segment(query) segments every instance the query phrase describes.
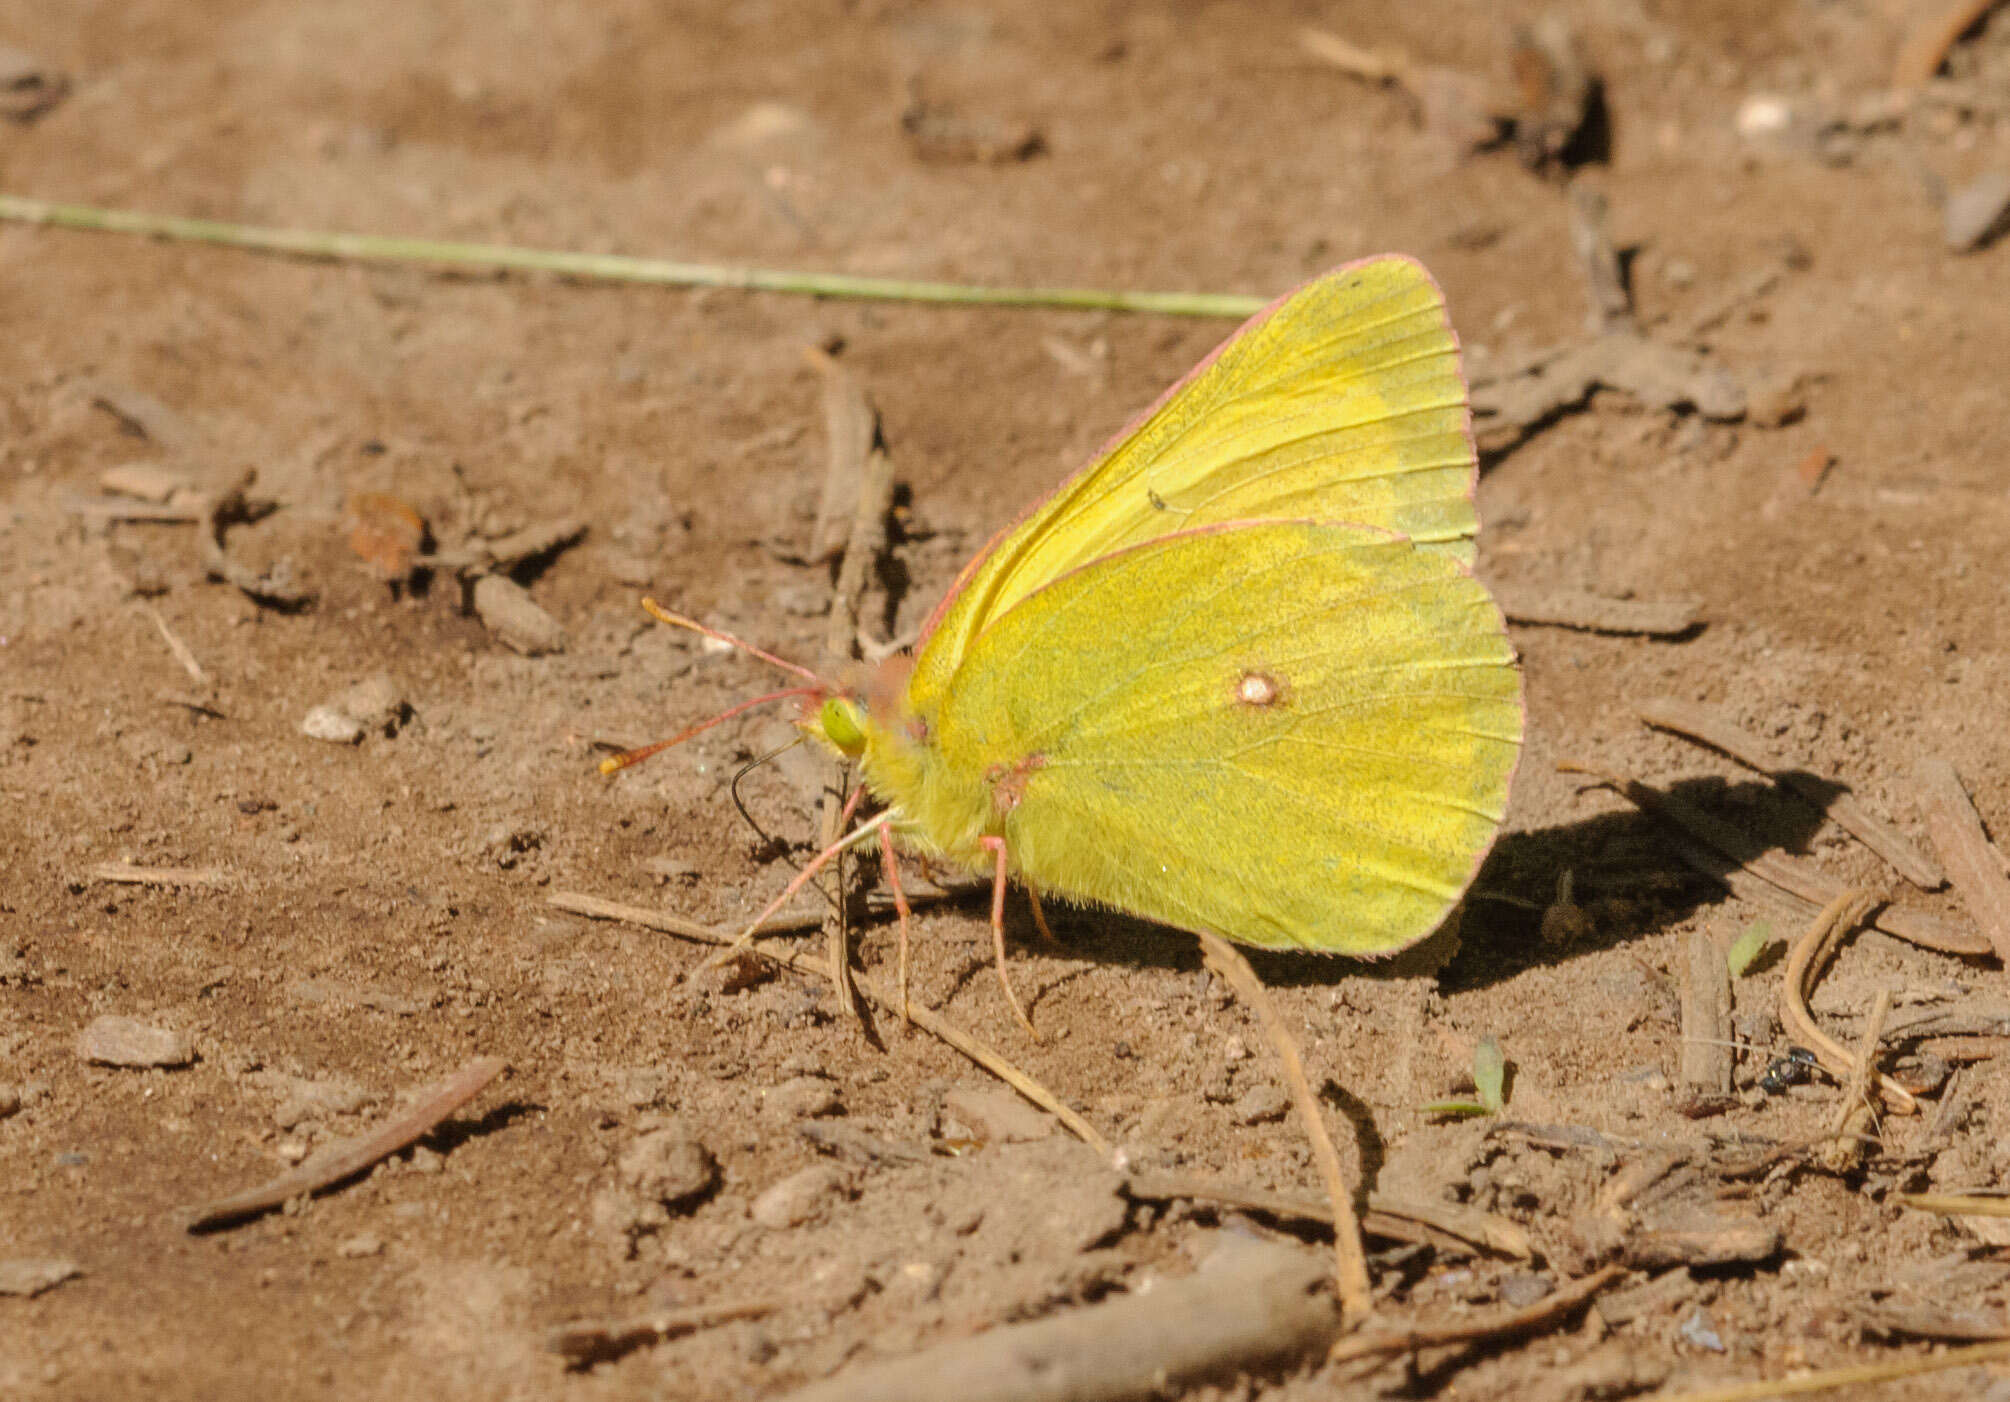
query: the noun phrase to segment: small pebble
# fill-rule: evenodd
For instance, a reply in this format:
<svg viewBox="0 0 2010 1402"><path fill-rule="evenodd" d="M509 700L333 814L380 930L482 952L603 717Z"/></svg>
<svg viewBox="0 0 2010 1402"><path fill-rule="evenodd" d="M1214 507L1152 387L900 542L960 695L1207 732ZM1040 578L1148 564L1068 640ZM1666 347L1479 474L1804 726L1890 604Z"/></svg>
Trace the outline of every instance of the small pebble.
<svg viewBox="0 0 2010 1402"><path fill-rule="evenodd" d="M186 1034L169 1029L155 1027L127 1017L104 1015L95 1019L79 1033L74 1046L79 1059L98 1064L127 1067L173 1067L187 1065L194 1057L193 1045Z"/></svg>
<svg viewBox="0 0 2010 1402"><path fill-rule="evenodd" d="M17 1258L9 1260L0 1260L0 1295L7 1295L32 1297L82 1273L82 1268L73 1261L53 1258Z"/></svg>
<svg viewBox="0 0 2010 1402"><path fill-rule="evenodd" d="M1521 1309L1535 1304L1549 1295L1553 1289L1552 1282L1542 1277L1524 1272L1517 1272L1508 1275L1501 1280L1499 1288L1502 1303L1512 1308Z"/></svg>
<svg viewBox="0 0 2010 1402"><path fill-rule="evenodd" d="M559 622L536 603L525 589L502 575L487 575L476 582L473 592L473 602L476 613L493 634L508 647L526 656L535 656L563 651L567 643L567 635Z"/></svg>
<svg viewBox="0 0 2010 1402"><path fill-rule="evenodd" d="M4 1119L18 1112L22 1107L23 1099L19 1090L11 1085L0 1084L0 1119Z"/></svg>
<svg viewBox="0 0 2010 1402"><path fill-rule="evenodd" d="M824 1079L812 1076L800 1076L770 1088L762 1094L762 1112L772 1120L785 1123L837 1114L842 1108L841 1096L836 1086Z"/></svg>
<svg viewBox="0 0 2010 1402"><path fill-rule="evenodd" d="M2010 210L2010 173L1994 170L1985 172L1965 186L1949 195L1943 210L1943 226L1946 245L1955 252L1971 252L1984 247L2004 230Z"/></svg>
<svg viewBox="0 0 2010 1402"><path fill-rule="evenodd" d="M1785 98L1769 94L1754 94L1745 98L1739 105L1734 120L1737 133L1748 140L1762 140L1780 136L1793 125L1794 113L1791 104Z"/></svg>
<svg viewBox="0 0 2010 1402"><path fill-rule="evenodd" d="M1282 1120L1289 1108L1289 1099L1282 1088L1267 1082L1252 1086L1243 1092L1232 1105L1231 1113L1238 1123L1251 1125Z"/></svg>
<svg viewBox="0 0 2010 1402"><path fill-rule="evenodd" d="M783 1179L762 1192L751 1205L750 1214L755 1223L771 1230L782 1230L802 1225L819 1215L827 1205L846 1193L849 1185L849 1175L835 1165L817 1164Z"/></svg>
<svg viewBox="0 0 2010 1402"><path fill-rule="evenodd" d="M354 744L372 731L392 734L408 712L409 706L400 685L388 674L379 673L350 687L324 703L313 707L302 720L301 731L309 737L335 743Z"/></svg>
<svg viewBox="0 0 2010 1402"><path fill-rule="evenodd" d="M356 1259L380 1255L385 1247L383 1241L373 1234L365 1233L345 1240L337 1246L337 1254L343 1258Z"/></svg>
<svg viewBox="0 0 2010 1402"><path fill-rule="evenodd" d="M676 1128L642 1133L622 1154L617 1167L622 1182L644 1198L667 1205L681 1204L710 1190L717 1180L717 1166L710 1151L701 1143Z"/></svg>
<svg viewBox="0 0 2010 1402"><path fill-rule="evenodd" d="M1725 1346L1710 1317L1701 1307L1697 1307L1685 1319L1679 1329L1681 1336L1692 1344L1710 1351L1721 1353L1725 1351Z"/></svg>

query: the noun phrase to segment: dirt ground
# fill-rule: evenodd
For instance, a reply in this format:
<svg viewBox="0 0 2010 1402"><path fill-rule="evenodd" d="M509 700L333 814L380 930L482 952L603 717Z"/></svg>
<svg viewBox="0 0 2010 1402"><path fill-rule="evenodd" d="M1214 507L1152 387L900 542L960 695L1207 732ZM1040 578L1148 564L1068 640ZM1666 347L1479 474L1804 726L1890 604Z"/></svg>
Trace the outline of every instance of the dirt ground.
<svg viewBox="0 0 2010 1402"><path fill-rule="evenodd" d="M1227 333L1230 322L1095 312L950 309L367 267L0 225L0 1284L0 1396L115 1396L748 1398L1186 1276L1225 1234L1321 1244L1320 1228L1259 1211L1120 1193L1119 1175L937 1040L880 1020L868 1038L809 976L693 972L699 945L551 905L573 891L733 927L779 890L814 839L818 771L798 752L740 785L769 840L735 813L728 782L787 727L759 711L610 781L594 763L773 686L770 671L643 619L643 592L795 658L819 655L832 573L804 556L825 470L822 383L804 348L829 344L878 405L902 495L868 627L910 631L982 542ZM0 43L47 66L1 89L0 191L262 223L960 281L1276 293L1341 260L1392 249L1420 256L1442 283L1477 381L1588 336L1568 181L1603 192L1645 336L1696 351L1745 412L1598 388L1511 432L1482 418L1480 570L1521 618L1563 594L1693 608L1700 625L1670 637L1520 624L1529 734L1506 835L1481 874L1456 955L1433 975L1318 959L1261 959L1351 1165L1379 1193L1495 1213L1528 1233L1525 1257L1371 1239L1381 1312L1403 1322L1479 1320L1616 1260L1628 1274L1536 1338L1345 1369L1304 1361L1188 1389L1190 1397L1614 1397L1905 1357L2010 1333L2010 1235L1900 1203L1899 1194L2004 1188L2010 1009L2000 963L1860 934L1815 989L1814 1017L1847 1048L1891 990L1884 1068L1933 1090L1852 1157L1827 1139L1847 1094L1826 1076L1769 1093L1784 965L1777 944L1735 983L1736 1087L1717 1099L1684 1082L1680 1008L1692 935L1798 934L1809 908L1728 891L1684 862L1684 839L1562 760L1672 788L1754 841L1973 932L1955 894L1917 890L1771 779L1638 720L1652 698L1710 704L1926 844L1917 766L1951 760L1987 823L2010 824L2003 578L2010 245L1949 248L1940 202L2010 162L2010 19L1969 35L1912 107L1885 102L1894 51L1930 4L1853 0L1564 3L1604 113L1559 155L1512 82L1519 3L992 4L7 0ZM1319 1181L1256 1026L1182 935L1089 912L1057 912L1061 945L1014 939L1013 973L1046 1042L1019 1032L991 979L984 904L933 904L918 916L918 996L1022 1064L1146 1170L1316 1195ZM445 569L396 588L349 546L348 503L372 491L408 502L446 553L573 519L585 533L509 574L565 632L563 651L512 651ZM485 1055L511 1070L439 1130L341 1188L208 1235L185 1231L187 1209L273 1177ZM312 601L283 609L208 575L196 524L108 513L103 474L137 462L218 494L255 468L252 515L224 538L247 572L285 567ZM1300 46L1306 25L1507 91L1523 138L1472 149L1425 77L1364 82ZM773 1307L572 1371L546 1344L557 1324L750 1300ZM1438 1118L1491 1036L1512 1068L1502 1115ZM105 1014L153 1028L169 1066L99 1065L79 1040ZM303 734L310 712L380 674L392 683L353 743ZM1977 1365L1875 1395L2010 1397L2010 1376ZM892 929L875 918L860 937L863 968L891 969ZM194 873L141 885L103 879L117 862Z"/></svg>

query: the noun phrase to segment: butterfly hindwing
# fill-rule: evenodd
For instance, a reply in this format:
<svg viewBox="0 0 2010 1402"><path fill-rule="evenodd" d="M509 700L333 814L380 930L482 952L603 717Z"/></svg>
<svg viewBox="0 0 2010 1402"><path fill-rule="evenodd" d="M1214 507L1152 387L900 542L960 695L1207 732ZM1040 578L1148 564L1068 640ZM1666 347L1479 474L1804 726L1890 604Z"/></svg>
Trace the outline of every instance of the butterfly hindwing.
<svg viewBox="0 0 2010 1402"><path fill-rule="evenodd" d="M934 742L952 772L985 775L1001 811L1015 870L1035 887L1186 928L1207 928L1248 944L1360 954L1392 952L1430 933L1455 903L1500 824L1521 735L1520 682L1500 613L1483 587L1451 555L1363 527L1281 520L1187 531L1120 551L1063 575L1021 599L975 641L940 705Z"/></svg>

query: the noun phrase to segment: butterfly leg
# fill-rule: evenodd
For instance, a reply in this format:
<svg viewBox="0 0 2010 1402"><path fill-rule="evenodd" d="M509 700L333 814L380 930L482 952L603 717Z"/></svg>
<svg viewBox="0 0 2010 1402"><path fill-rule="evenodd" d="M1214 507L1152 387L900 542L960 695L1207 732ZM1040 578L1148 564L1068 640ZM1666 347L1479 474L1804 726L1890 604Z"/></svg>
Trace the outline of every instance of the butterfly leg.
<svg viewBox="0 0 2010 1402"><path fill-rule="evenodd" d="M1004 901L1007 879L1007 847L1003 837L985 836L980 842L995 853L994 881L991 910L991 922L998 975L1010 1008L1025 1031L1036 1043L1044 1040L1033 1026L1011 985L1007 971L1004 937Z"/></svg>
<svg viewBox="0 0 2010 1402"><path fill-rule="evenodd" d="M724 946L696 967L687 978L721 964L751 944L763 923L784 906L820 871L846 849L858 845L884 829L892 820L892 810L887 810L820 851L785 888L782 893L769 903L731 944Z"/></svg>
<svg viewBox="0 0 2010 1402"><path fill-rule="evenodd" d="M889 829L881 827L879 837L883 868L895 903L899 933L898 976L898 993L903 1027L910 1024L909 984L910 910L900 879L898 864Z"/></svg>
<svg viewBox="0 0 2010 1402"><path fill-rule="evenodd" d="M1041 901L1037 889L1029 884L1025 888L1036 927L1045 942L1058 945L1058 939L1051 929L1045 917Z"/></svg>

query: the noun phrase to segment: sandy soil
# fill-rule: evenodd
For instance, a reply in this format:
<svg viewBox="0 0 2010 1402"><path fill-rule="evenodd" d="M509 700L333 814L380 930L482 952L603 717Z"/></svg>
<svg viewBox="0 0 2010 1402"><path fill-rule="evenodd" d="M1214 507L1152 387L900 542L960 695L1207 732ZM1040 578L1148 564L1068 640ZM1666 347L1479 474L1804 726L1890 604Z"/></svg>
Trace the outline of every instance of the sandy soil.
<svg viewBox="0 0 2010 1402"><path fill-rule="evenodd" d="M741 785L770 842L739 820L726 785L786 727L755 714L610 782L593 764L770 686L768 672L642 619L643 591L794 657L818 655L831 573L802 559L825 467L820 381L803 348L832 343L877 404L903 494L874 630L911 630L980 543L1226 334L1226 323L1084 312L938 309L334 265L9 225L0 244L0 1262L68 1260L82 1272L38 1294L0 1295L0 1395L188 1397L750 1397L1187 1274L1223 1231L1320 1242L1317 1228L1205 1203L1132 1203L1111 1172L929 1036L851 1025L812 978L691 972L697 946L549 905L574 890L731 926L780 889L813 836L817 771L791 757ZM1987 822L2010 822L2003 583L2007 246L1950 251L1936 197L2010 163L2010 24L1964 41L1946 80L1981 98L1873 111L1914 8L1891 0L1599 5L1561 4L1603 86L1610 146L1574 174L1605 194L1646 333L1703 350L1750 404L1717 420L1610 390L1489 442L1480 569L1510 602L1567 594L1693 605L1702 626L1672 639L1521 625L1530 732L1507 835L1482 874L1457 955L1434 977L1325 960L1262 960L1355 1168L1380 1192L1496 1212L1531 1234L1526 1261L1370 1242L1389 1317L1443 1322L1529 1302L1609 1258L1632 1265L1615 1298L1522 1344L1343 1372L1300 1363L1190 1396L1606 1397L1889 1358L2009 1331L2002 1233L1901 1206L1898 1193L2004 1187L2003 968L1866 933L1847 944L1813 1001L1817 1019L1853 1047L1881 988L1900 1018L1952 1012L1888 1039L1883 1065L1939 1089L1847 1164L1817 1148L1845 1097L1825 1078L1772 1095L1778 950L1735 983L1736 1091L1710 1103L1682 1083L1679 1003L1695 931L1727 941L1770 910L1686 866L1676 835L1559 760L1636 776L1825 871L1972 930L1955 895L1919 892L1769 779L1637 720L1652 697L1711 704L1924 842L1916 765L1951 760ZM0 40L70 81L39 116L0 120L0 190L245 221L956 280L1275 293L1344 258L1402 249L1433 268L1479 376L1587 335L1564 167L1461 146L1396 87L1360 82L1300 50L1303 24L1506 86L1512 8L1485 4L735 4L17 0L0 8ZM1260 1031L1179 934L1076 911L1013 956L1044 1045L1018 1032L993 982L981 901L922 913L916 989L1074 1104L1136 1167L1316 1193L1305 1137L1280 1108ZM520 656L483 625L452 575L395 590L349 547L345 502L392 492L448 551L573 518L586 534L512 575L566 632L563 651ZM182 1214L360 1132L478 1055L513 1069L449 1124L343 1189L204 1236ZM252 571L286 562L313 602L281 610L206 576L195 524L107 520L100 478L135 462L275 507L226 538ZM563 1321L746 1300L775 1308L569 1373L545 1339ZM189 1064L135 1069L87 1062L78 1038L104 1014L181 1036ZM1780 1237L1758 1262L1642 1254L1643 1235L1759 1219ZM383 673L400 705L355 744L303 735L310 710ZM1437 1120L1489 1036L1513 1067L1502 1117ZM207 884L111 884L93 872L114 861L208 872ZM1879 1395L2005 1395L1981 1367ZM1574 939L1541 937L1564 872L1581 913ZM1611 1186L1661 1153L1677 1165L1624 1207ZM875 920L860 940L866 969L891 967L892 932Z"/></svg>

